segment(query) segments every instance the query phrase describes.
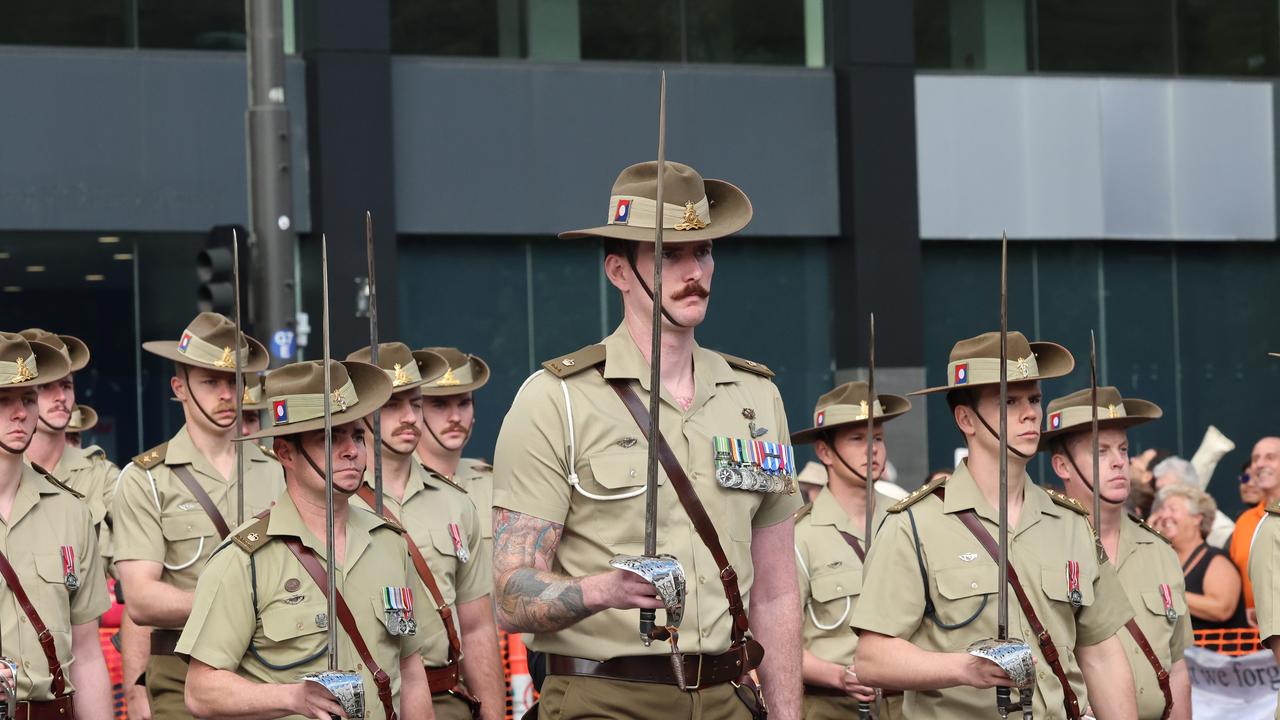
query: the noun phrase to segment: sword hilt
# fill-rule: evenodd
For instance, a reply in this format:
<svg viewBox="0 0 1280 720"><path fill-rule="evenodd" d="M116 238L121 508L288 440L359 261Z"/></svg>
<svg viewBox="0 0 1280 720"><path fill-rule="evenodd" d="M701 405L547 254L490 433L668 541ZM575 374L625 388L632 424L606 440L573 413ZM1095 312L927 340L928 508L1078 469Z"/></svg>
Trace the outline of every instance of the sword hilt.
<svg viewBox="0 0 1280 720"><path fill-rule="evenodd" d="M652 634L656 624L656 609L641 609L640 613L639 630L641 636L644 641L647 647L653 638Z"/></svg>
<svg viewBox="0 0 1280 720"><path fill-rule="evenodd" d="M871 720L872 716L871 713L870 704L864 701L858 701L858 714L859 720Z"/></svg>
<svg viewBox="0 0 1280 720"><path fill-rule="evenodd" d="M1011 691L1009 687L1001 686L996 688L997 702L997 709L1000 717L1003 719L1008 719L1011 707L1015 707L1011 703Z"/></svg>

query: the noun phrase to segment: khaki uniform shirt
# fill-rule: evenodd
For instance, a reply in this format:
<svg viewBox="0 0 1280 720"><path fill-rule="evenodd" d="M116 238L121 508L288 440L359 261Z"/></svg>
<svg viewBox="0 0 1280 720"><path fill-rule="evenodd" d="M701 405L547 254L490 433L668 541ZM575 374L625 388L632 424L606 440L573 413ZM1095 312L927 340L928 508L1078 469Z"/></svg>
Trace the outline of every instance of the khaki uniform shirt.
<svg viewBox="0 0 1280 720"><path fill-rule="evenodd" d="M862 594L853 612L853 627L905 639L926 651L963 653L973 641L997 636L998 564L954 514L973 508L993 537L998 537L998 512L986 500L963 462L945 484L945 501L933 493L920 498L905 511L891 512L876 537L868 560ZM1009 532L1009 557L1039 619L1058 646L1060 660L1083 711L1088 705L1083 676L1075 657L1075 648L1099 643L1116 634L1134 613L1110 563L1100 564L1093 533L1085 515L1057 503L1023 473L1025 501L1016 527ZM932 691L907 691L904 708L908 717L967 718L990 716L994 692L967 687L956 687ZM1028 641L1036 659L1035 717L1055 720L1065 717L1062 688L1044 657L1014 594L1009 591L1009 635ZM1075 608L1069 603L1068 561L1078 561L1082 608ZM919 534L919 550L936 616L925 616L925 593L911 520ZM960 628L945 630L940 624L965 624Z"/></svg>
<svg viewBox="0 0 1280 720"><path fill-rule="evenodd" d="M804 614L803 625L804 646L818 658L841 665L853 663L857 636L850 631L849 618L862 590L863 566L857 555L841 535L841 530L855 537L866 553L865 527L851 519L840 505L828 487L823 487L815 499L811 509L796 521L795 546L800 603ZM878 526L888 509L896 501L877 492L874 525Z"/></svg>
<svg viewBox="0 0 1280 720"><path fill-rule="evenodd" d="M112 500L120 470L114 463L107 459L105 451L97 446L78 448L67 445L56 467L47 469L50 474L84 497L84 502L89 505L95 525L101 524L111 508Z"/></svg>
<svg viewBox="0 0 1280 720"><path fill-rule="evenodd" d="M282 492L268 519L245 524L215 552L199 579L191 614L176 647L176 652L259 683L294 683L305 673L327 669L327 599L279 536L297 536L325 565L325 542L307 530L290 495ZM444 631L412 569L401 533L367 511L351 508L347 520L345 566L336 569L335 584L351 611L374 660L391 676L395 705L399 706L400 660L421 652L424 637ZM388 587L411 588L418 628L414 636L392 636L384 626L383 590ZM343 627L338 626L340 669L360 671L364 681L366 710L371 720L385 719L372 673L361 660ZM256 549L249 553L243 543Z"/></svg>
<svg viewBox="0 0 1280 720"><path fill-rule="evenodd" d="M220 542L212 521L173 470L186 465L217 507L230 528L236 526L237 498L235 479L226 480L203 454L195 448L185 426L165 445L135 458L122 472L113 503L113 549L115 561L144 560L163 563L161 581L185 591L193 591L207 560ZM245 475L245 513L247 519L268 508L283 489L283 473L279 464L266 455L254 443L244 443Z"/></svg>
<svg viewBox="0 0 1280 720"><path fill-rule="evenodd" d="M455 629L461 633L455 606L490 594L492 584L492 557L482 554L476 507L469 496L436 476L415 459L411 464L410 476L402 500L398 501L389 494L384 496L385 508L396 516L427 562L445 603L454 608ZM427 667L442 667L448 662L448 639L437 621L442 632L438 636L425 638L423 657ZM459 551L455 546L449 525L457 525L463 549ZM422 612L434 612L430 595L423 594ZM372 510L361 498L352 497L353 507ZM366 472L365 483L373 486L372 476Z"/></svg>
<svg viewBox="0 0 1280 720"><path fill-rule="evenodd" d="M1280 556L1280 503L1272 503L1266 507L1267 513L1259 523L1248 557L1248 572L1253 588L1259 635L1264 647L1269 646L1268 639L1280 634ZM1280 720L1280 707L1275 714L1276 720Z"/></svg>
<svg viewBox="0 0 1280 720"><path fill-rule="evenodd" d="M551 569L576 577L610 570L609 560L616 554L641 555L644 545L646 446L642 432L616 393L591 365L586 351L576 373L564 379L571 399L576 457L570 463L566 406L559 378L545 371L531 379L514 401L499 433L494 466L494 505L565 526ZM751 543L753 530L787 521L802 503L799 494L771 494L721 488L715 477L713 437L751 438L748 414L755 414L754 425L767 431L758 439L786 443L789 435L782 399L769 378L733 367L720 354L694 346L695 397L686 411L662 390L661 429L715 525L724 551L737 573L742 596L748 608L753 577ZM679 646L684 653L722 654L729 648L731 620L719 572L660 468L657 552L675 555L685 570L688 586ZM533 650L601 660L619 656L670 653L670 647L657 642L647 649L636 639L636 611L605 610L559 632L531 634L528 645ZM643 402L648 403L649 366L624 326L603 341L605 378L627 378ZM633 495L628 499L598 500L585 493L601 497ZM579 360L557 359L571 369Z"/></svg>
<svg viewBox="0 0 1280 720"><path fill-rule="evenodd" d="M1121 583L1135 613L1135 620L1165 669L1171 669L1173 662L1183 659L1185 650L1193 644L1191 620L1186 604L1184 575L1178 557L1164 538L1127 515L1120 525L1120 537L1115 566ZM1160 720L1164 709L1164 698L1153 667L1127 629L1119 632L1135 682L1139 718ZM1168 620L1160 588L1161 583L1169 585L1177 618L1173 623Z"/></svg>
<svg viewBox="0 0 1280 720"><path fill-rule="evenodd" d="M71 680L73 626L96 621L110 606L103 566L89 508L85 503L50 482L41 474L24 464L15 499L7 519L0 517L0 551L5 554L36 611L53 636L58 657L70 692L74 690ZM35 631L6 584L0 579L0 634L5 654L17 661L17 698L23 701L47 701L53 699L49 667ZM79 590L67 589L61 549L70 545L74 550Z"/></svg>
<svg viewBox="0 0 1280 720"><path fill-rule="evenodd" d="M465 489L477 507L479 523L482 540L482 553L491 557L493 548L492 517L493 495L493 467L484 460L466 458L462 458L453 479L459 485Z"/></svg>

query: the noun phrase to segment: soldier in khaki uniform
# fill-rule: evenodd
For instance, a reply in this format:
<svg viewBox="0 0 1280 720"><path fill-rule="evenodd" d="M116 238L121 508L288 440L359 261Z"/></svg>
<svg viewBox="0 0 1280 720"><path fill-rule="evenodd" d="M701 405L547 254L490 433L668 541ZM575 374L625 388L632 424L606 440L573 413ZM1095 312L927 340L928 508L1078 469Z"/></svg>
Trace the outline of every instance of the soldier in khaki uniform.
<svg viewBox="0 0 1280 720"><path fill-rule="evenodd" d="M125 591L127 615L137 626L152 626L149 661L132 640L136 631L126 626L122 634L125 685L131 689L130 702L142 694L135 681L146 662L146 687L153 716L162 719L190 717L183 707L183 680L187 666L172 653L180 631L189 616L195 583L223 534L218 525L233 527L238 520L235 450L231 443L235 432L236 398L234 346L241 354L241 365L245 372L261 372L269 362L264 346L248 336L237 337L233 322L215 313L200 313L176 340L146 342L143 348L176 364L170 388L183 407L185 425L167 442L136 457L122 471L113 504L115 562ZM247 518L269 507L283 486L281 467L251 443L244 448L245 513ZM203 508L207 500L218 520Z"/></svg>
<svg viewBox="0 0 1280 720"><path fill-rule="evenodd" d="M499 623L507 631L532 633L527 646L548 654L548 672L538 706L541 718L748 718L748 686L738 686L754 644L738 641L726 586L739 588L764 656L759 675L772 719L800 718L800 612L795 576L793 515L800 505L794 482L795 467L782 400L765 366L704 349L694 341L694 329L706 316L714 266L711 241L738 232L751 218L750 202L740 189L722 180L705 180L687 165L668 161L664 172L665 208L655 206L656 162L625 168L613 186L608 225L560 236L606 238L604 273L622 295L623 324L600 343L553 359L523 385L504 421L495 451L494 571ZM722 585L717 564L680 503L665 472L658 473L657 551L677 557L689 583L679 638L688 690L681 690L666 643L640 644L637 608L659 608L654 586L637 575L610 567L614 554L640 554L644 539L647 442L617 391L649 401L652 303L645 278L654 277L654 219L661 217L666 230L663 263L660 429L705 508L735 575Z"/></svg>
<svg viewBox="0 0 1280 720"><path fill-rule="evenodd" d="M271 408L271 425L246 439L246 444L269 437L286 475L285 489L270 510L239 527L213 554L196 588L192 610L176 650L191 660L186 689L187 706L196 716L230 718L322 718L342 712L333 695L317 683L299 681L303 674L327 669L327 623L327 597L288 544L294 541L301 556L314 555L320 568L328 561L325 464L324 367L320 361L289 364L267 375L265 395ZM385 672L393 710L406 720L434 717L419 656L426 638L443 632L416 580L399 526L348 504L362 483L367 461L364 426L357 421L378 410L391 395L391 384L379 368L360 362L331 362L332 460L335 584L370 655L362 656L344 624L338 624L338 669L358 672L363 680L367 718L387 720L373 665Z"/></svg>
<svg viewBox="0 0 1280 720"><path fill-rule="evenodd" d="M366 438L371 456L381 445L385 511L402 525L426 563L443 601L440 615L452 625L455 632L429 637L422 653L437 719L465 720L473 716L473 703L479 701L481 717L490 720L503 718L505 689L491 599L492 573L491 557L482 541L480 514L469 493L423 465L415 456L421 437L425 385L447 374L450 369L446 359L432 351L412 351L402 343L380 343L378 364L392 381L393 394L381 411L381 440L374 437L368 419L364 420L370 431ZM373 510L374 482L371 460L363 488L353 502L357 507ZM372 355L368 347L349 355L350 360L368 362ZM459 685L460 672L466 686Z"/></svg>
<svg viewBox="0 0 1280 720"><path fill-rule="evenodd" d="M101 529L110 508L119 468L107 458L104 450L96 446L82 449L70 447L66 441L76 404L74 376L69 374L59 380L40 386L40 416L36 435L26 453L26 459L49 473L84 497L93 514L95 526ZM71 373L79 372L88 365L90 354L85 342L68 335L57 335L41 329L28 329L19 333L29 340L43 343L59 349L70 362ZM104 537L99 549L106 553L109 541Z"/></svg>
<svg viewBox="0 0 1280 720"><path fill-rule="evenodd" d="M11 699L17 702L17 718L35 720L76 717L82 720L110 719L110 683L98 636L98 619L109 607L104 568L90 510L72 489L23 463L23 455L38 430L39 388L69 374L69 360L60 349L13 334L0 332L0 656L14 659L14 667L0 661L0 709ZM13 684L16 667L16 698L8 698L3 687ZM44 628L51 637L51 646L42 646L39 636ZM18 588L30 602L28 607L20 606Z"/></svg>
<svg viewBox="0 0 1280 720"><path fill-rule="evenodd" d="M905 714L910 717L974 719L994 713L994 685L1011 685L1009 677L994 663L965 652L972 642L997 636L998 563L961 519L973 517L992 538L998 536L999 416L999 333L989 333L955 344L947 368L948 383L919 393L945 392L970 454L947 480L935 480L892 507L869 553L861 597L853 613L852 626L861 633L855 660L860 678L867 685L905 688ZM1075 363L1067 349L1049 342L1029 343L1021 333L1008 332L1009 561L1029 599L1030 609L1051 636L1066 688L1030 628L1033 624L1011 590L1009 597L1009 634L1029 642L1036 662L1034 712L1037 718L1077 717L1091 704L1099 720L1136 718L1134 687L1118 632L1134 614L1112 566L1100 562L1086 510L1070 498L1036 487L1024 469L1038 448L1042 416L1040 380L1068 375Z"/></svg>
<svg viewBox="0 0 1280 720"><path fill-rule="evenodd" d="M92 407L77 403L73 408L71 418L66 428L65 439L68 446L79 449L83 447L83 435L96 427L98 420L98 414ZM109 483L111 492L114 492L115 478L110 478ZM107 503L105 508L109 509L111 503ZM101 453L105 459L105 452ZM116 474L118 478L118 469Z"/></svg>
<svg viewBox="0 0 1280 720"><path fill-rule="evenodd" d="M1186 604L1184 575L1178 557L1165 538L1135 515L1125 514L1124 506L1130 492L1127 429L1159 418L1163 412L1154 403L1134 398L1123 398L1115 387L1097 388L1099 467L1104 480L1099 487L1101 504L1100 533L1102 546L1116 572L1135 613L1134 621L1119 633L1135 683L1138 715L1143 720L1188 720L1191 716L1191 688L1183 652L1193 644L1191 621ZM1087 388L1050 402L1046 414L1046 427L1041 439L1041 449L1051 453L1052 470L1064 484L1066 494L1087 508L1093 507L1091 390ZM1170 695L1167 703L1163 688L1169 687ZM1148 647L1155 656L1155 664L1148 654Z"/></svg>
<svg viewBox="0 0 1280 720"><path fill-rule="evenodd" d="M423 386L423 434L417 450L418 458L434 473L453 482L467 492L479 510L482 536L482 554L492 556L492 528L491 515L493 488L493 468L487 461L461 456L470 438L475 422L474 394L490 380L490 369L482 358L448 347L429 347L424 350L436 353L448 363L448 369L442 376L427 381Z"/></svg>
<svg viewBox="0 0 1280 720"><path fill-rule="evenodd" d="M858 683L853 660L858 637L850 631L848 620L861 592L863 561L866 551L865 525L868 422L870 411L867 382L844 383L817 399L812 427L792 434L793 444L814 443L818 459L826 469L826 482L812 503L797 513L795 547L804 636L803 674L805 682L804 717L808 720L844 720L857 716L859 701L876 704L876 690ZM905 397L877 393L874 409L876 426L870 440L873 444L872 481L880 479L887 461L882 424L909 411L912 405ZM901 720L902 692L887 691L878 705L877 720ZM877 491L874 508L877 524L895 501Z"/></svg>

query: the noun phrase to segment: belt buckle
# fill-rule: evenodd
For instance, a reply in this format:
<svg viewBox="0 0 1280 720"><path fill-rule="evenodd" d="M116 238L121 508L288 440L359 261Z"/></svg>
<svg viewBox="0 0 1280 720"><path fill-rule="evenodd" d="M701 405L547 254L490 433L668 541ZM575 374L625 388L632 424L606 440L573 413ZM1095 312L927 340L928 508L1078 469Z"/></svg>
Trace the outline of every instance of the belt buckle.
<svg viewBox="0 0 1280 720"><path fill-rule="evenodd" d="M704 658L707 657L703 654L699 653L697 656L697 669L696 678L694 684L685 686L681 689L684 691L695 691L700 689Z"/></svg>

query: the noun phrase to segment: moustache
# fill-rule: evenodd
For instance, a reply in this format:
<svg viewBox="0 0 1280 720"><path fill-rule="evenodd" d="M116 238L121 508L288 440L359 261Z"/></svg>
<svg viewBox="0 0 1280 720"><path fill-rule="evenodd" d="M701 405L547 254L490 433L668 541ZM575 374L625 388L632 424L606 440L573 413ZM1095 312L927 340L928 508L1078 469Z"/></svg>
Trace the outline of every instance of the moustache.
<svg viewBox="0 0 1280 720"><path fill-rule="evenodd" d="M412 432L416 438L421 436L421 430L414 424L402 424L395 430L393 434L399 434L403 432Z"/></svg>
<svg viewBox="0 0 1280 720"><path fill-rule="evenodd" d="M443 433L446 434L452 432L457 432L465 434L469 432L468 428L458 423L451 423L444 429Z"/></svg>
<svg viewBox="0 0 1280 720"><path fill-rule="evenodd" d="M690 297L697 297L701 299L709 298L710 292L699 283L695 281L687 284L680 290L672 296L672 300L675 301Z"/></svg>

